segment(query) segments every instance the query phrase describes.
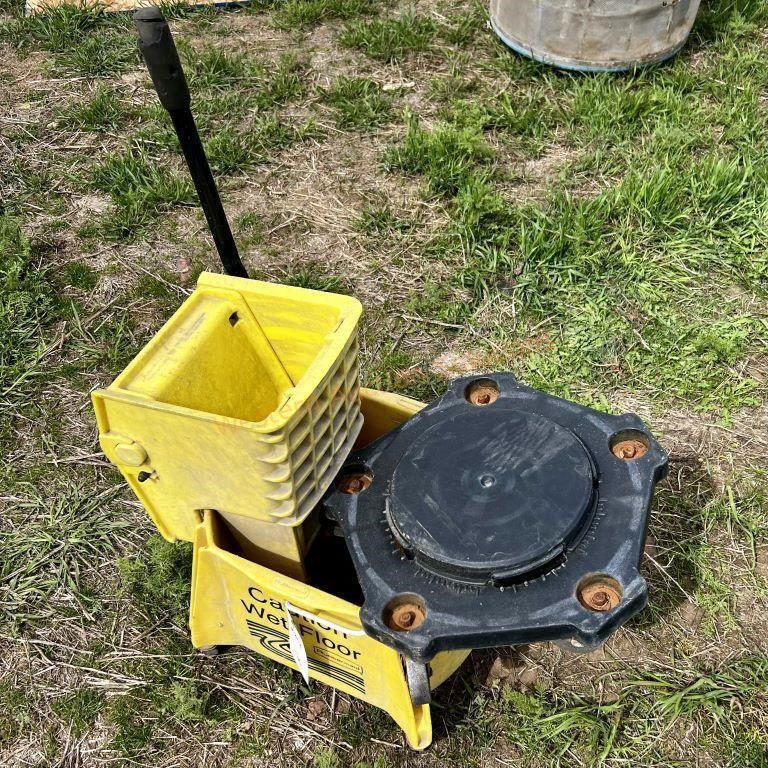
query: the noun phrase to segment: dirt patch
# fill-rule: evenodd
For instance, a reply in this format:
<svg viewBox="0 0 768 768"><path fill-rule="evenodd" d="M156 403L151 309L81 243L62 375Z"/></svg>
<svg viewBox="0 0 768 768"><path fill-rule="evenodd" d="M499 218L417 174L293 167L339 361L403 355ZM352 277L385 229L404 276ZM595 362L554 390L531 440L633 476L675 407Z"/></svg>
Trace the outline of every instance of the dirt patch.
<svg viewBox="0 0 768 768"><path fill-rule="evenodd" d="M762 458L768 451L768 409L764 406L739 411L732 414L727 425L711 414L696 412L669 412L659 415L648 402L626 393L615 395L612 401L618 409L637 413L655 432L672 459L679 462L700 461L710 472L714 481L721 487L738 483L738 478L750 473L762 463Z"/></svg>

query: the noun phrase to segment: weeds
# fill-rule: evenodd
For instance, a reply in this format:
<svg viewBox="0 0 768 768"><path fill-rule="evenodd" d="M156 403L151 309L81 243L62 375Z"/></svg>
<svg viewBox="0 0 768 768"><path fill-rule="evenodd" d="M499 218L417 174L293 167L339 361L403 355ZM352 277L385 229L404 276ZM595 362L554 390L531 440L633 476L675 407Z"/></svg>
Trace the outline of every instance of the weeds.
<svg viewBox="0 0 768 768"><path fill-rule="evenodd" d="M212 167L217 174L230 175L239 172L244 172L258 164L270 161L278 151L286 148L302 139L302 134L275 116L267 116L253 123L246 132L238 132L230 128L224 128L206 142L206 149Z"/></svg>
<svg viewBox="0 0 768 768"><path fill-rule="evenodd" d="M103 576L94 572L94 565L102 558L116 553L130 525L124 518L112 515L109 503L117 495L114 487L95 495L81 484L65 485L61 483L49 488L46 496L30 485L19 485L14 502L16 512L13 524L8 520L0 532L4 555L0 569L0 615L6 628L19 628L23 622L39 620L55 612L84 614L91 617L102 609L93 591Z"/></svg>
<svg viewBox="0 0 768 768"><path fill-rule="evenodd" d="M91 99L85 102L78 99L59 113L58 121L64 125L85 131L93 131L116 130L121 127L130 116L132 112L122 102L119 92L105 85L99 85L95 91Z"/></svg>
<svg viewBox="0 0 768 768"><path fill-rule="evenodd" d="M129 19L105 14L94 4L70 5L56 6L46 12L25 17L20 16L0 26L0 38L24 51L36 48L52 52L54 69L89 76L104 76L125 70L137 61L138 52Z"/></svg>
<svg viewBox="0 0 768 768"><path fill-rule="evenodd" d="M92 179L93 188L108 193L117 207L117 213L108 215L102 222L102 232L107 239L114 240L132 239L146 231L149 225L163 209L173 205L190 204L194 197L191 183L185 176L171 173L142 150L129 149L125 152L110 156L94 168Z"/></svg>
<svg viewBox="0 0 768 768"><path fill-rule="evenodd" d="M287 285L334 293L344 294L349 292L344 280L340 276L326 273L325 265L317 263L307 263L296 269L291 269L286 272L282 282Z"/></svg>
<svg viewBox="0 0 768 768"><path fill-rule="evenodd" d="M87 732L93 725L96 719L104 708L105 704L104 698L95 690L85 688L68 692L53 703L53 710L72 730L74 737L79 738Z"/></svg>
<svg viewBox="0 0 768 768"><path fill-rule="evenodd" d="M191 548L187 546L169 543L156 535L149 539L145 550L135 559L123 558L117 563L126 587L151 622L167 619L177 626L186 626L189 607L189 595L191 575Z"/></svg>
<svg viewBox="0 0 768 768"><path fill-rule="evenodd" d="M432 246L437 259L463 257L458 284L474 293L476 305L499 298L517 308L518 321L544 329L525 362L529 382L552 390L552 381L561 382L558 394L573 397L590 377L609 389L621 378L644 383L652 397L686 400L705 410L719 407L725 414L737 407L754 404L757 381L734 370L735 361L768 337L765 321L735 301L706 301L690 291L700 281L713 285L743 284L755 291L766 280L766 260L754 252L746 260L738 242L765 240L758 224L764 204L765 165L726 153L702 155L693 162L679 148L661 151L667 162L646 167L641 154L618 185L591 198L554 191L544 205L513 203L501 194L492 171L497 158L484 137L484 132L516 133L531 123L507 123L503 104L493 119L486 110L462 110L428 132L411 116L403 143L390 149L384 158L387 168L422 175L427 191L447 198L454 229ZM568 317L555 339L546 327L548 317Z"/></svg>
<svg viewBox="0 0 768 768"><path fill-rule="evenodd" d="M236 52L231 53L210 44L197 51L184 47L185 70L189 73L190 90L195 94L196 113L201 112L199 102L203 101L202 115L210 114L204 104L206 96L212 92L222 92L241 101L248 108L261 110L275 107L301 95L303 91L302 75L306 66L293 54L284 54L270 71L251 55Z"/></svg>

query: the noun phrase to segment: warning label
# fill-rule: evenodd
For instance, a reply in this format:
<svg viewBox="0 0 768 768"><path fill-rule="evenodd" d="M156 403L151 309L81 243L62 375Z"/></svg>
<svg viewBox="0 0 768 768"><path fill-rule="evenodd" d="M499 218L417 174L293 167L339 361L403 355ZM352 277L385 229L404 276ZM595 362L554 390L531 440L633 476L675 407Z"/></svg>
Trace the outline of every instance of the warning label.
<svg viewBox="0 0 768 768"><path fill-rule="evenodd" d="M322 675L349 686L361 694L365 693L364 669L362 665L362 652L354 647L359 640L347 634L340 628L326 624L318 619L288 614L283 602L267 595L261 588L253 586L248 589L248 598L240 601L246 613L246 625L251 636L258 639L261 647L268 654L292 662L301 668L305 664L297 662L296 642L300 640L308 654L306 661L309 671ZM292 646L289 634L290 629L297 635ZM289 628L289 616L294 626Z"/></svg>
<svg viewBox="0 0 768 768"><path fill-rule="evenodd" d="M338 666L361 674L363 673L362 667L346 659L334 655L324 648L315 645L313 648L313 655L319 658L324 658L332 662Z"/></svg>

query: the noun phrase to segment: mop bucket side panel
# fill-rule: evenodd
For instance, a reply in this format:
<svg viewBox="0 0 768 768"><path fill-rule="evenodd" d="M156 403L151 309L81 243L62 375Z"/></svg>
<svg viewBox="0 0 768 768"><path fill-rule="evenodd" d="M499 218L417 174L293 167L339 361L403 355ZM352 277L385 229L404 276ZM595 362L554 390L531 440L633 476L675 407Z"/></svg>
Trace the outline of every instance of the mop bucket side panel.
<svg viewBox="0 0 768 768"><path fill-rule="evenodd" d="M192 642L197 647L212 645L240 645L296 670L303 668L309 677L385 710L403 730L410 746L423 750L431 741L431 719L428 705L414 705L411 701L402 661L398 653L365 634L360 623L358 606L261 566L227 551L227 532L215 512L206 511L196 531L190 616ZM303 649L299 654L291 645L289 624L293 625Z"/></svg>
<svg viewBox="0 0 768 768"><path fill-rule="evenodd" d="M202 275L197 290L108 388L92 393L102 447L108 458L118 467L163 534L170 539L192 540L199 510L211 508L235 516L294 526L301 524L315 506L350 449L361 427L356 335L361 306L354 298L218 275ZM266 368L271 355L279 367ZM262 331L269 349L260 343Z"/></svg>
<svg viewBox="0 0 768 768"><path fill-rule="evenodd" d="M363 425L355 445L356 449L363 447L390 431L414 415L425 407L424 403L402 395L368 388L360 388L361 410L363 417Z"/></svg>

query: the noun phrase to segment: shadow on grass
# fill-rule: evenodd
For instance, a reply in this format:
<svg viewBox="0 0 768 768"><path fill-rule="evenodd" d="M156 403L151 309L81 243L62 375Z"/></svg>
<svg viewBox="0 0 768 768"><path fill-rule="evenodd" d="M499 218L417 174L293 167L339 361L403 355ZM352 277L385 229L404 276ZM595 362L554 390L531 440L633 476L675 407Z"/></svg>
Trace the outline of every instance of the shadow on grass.
<svg viewBox="0 0 768 768"><path fill-rule="evenodd" d="M701 573L699 560L705 541L704 525L702 511L716 496L712 479L697 456L671 456L668 476L657 488L650 520L645 555L640 571L648 582L649 606L632 621L633 628L647 630L658 624L668 624L683 603L689 602L700 586Z"/></svg>

